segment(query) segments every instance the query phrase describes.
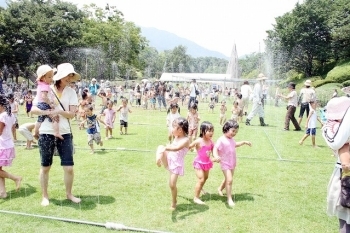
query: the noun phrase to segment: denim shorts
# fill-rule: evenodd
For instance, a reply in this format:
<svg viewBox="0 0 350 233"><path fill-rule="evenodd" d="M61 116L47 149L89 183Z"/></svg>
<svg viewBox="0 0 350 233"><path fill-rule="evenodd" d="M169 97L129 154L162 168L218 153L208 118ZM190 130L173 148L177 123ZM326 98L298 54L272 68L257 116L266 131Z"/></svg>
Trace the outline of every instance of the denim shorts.
<svg viewBox="0 0 350 233"><path fill-rule="evenodd" d="M306 133L308 135L316 135L316 128L307 128Z"/></svg>
<svg viewBox="0 0 350 233"><path fill-rule="evenodd" d="M41 159L41 166L46 167L51 166L53 162L53 159L54 149L56 145L61 161L61 166L72 166L74 165L73 156L73 146L72 135L70 134L65 134L61 136L65 139L63 140L59 139L54 136L55 135L47 134L41 134L40 133L38 142L40 155Z"/></svg>

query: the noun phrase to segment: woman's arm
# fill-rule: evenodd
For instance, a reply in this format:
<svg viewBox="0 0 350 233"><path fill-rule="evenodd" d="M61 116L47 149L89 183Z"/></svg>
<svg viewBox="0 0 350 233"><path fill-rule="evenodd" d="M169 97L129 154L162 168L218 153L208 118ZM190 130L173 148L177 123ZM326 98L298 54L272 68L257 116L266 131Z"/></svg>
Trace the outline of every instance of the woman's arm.
<svg viewBox="0 0 350 233"><path fill-rule="evenodd" d="M41 110L36 106L32 106L31 111L32 114L40 116L43 115L51 115L62 114L60 113L64 111L62 110L57 109L53 110Z"/></svg>

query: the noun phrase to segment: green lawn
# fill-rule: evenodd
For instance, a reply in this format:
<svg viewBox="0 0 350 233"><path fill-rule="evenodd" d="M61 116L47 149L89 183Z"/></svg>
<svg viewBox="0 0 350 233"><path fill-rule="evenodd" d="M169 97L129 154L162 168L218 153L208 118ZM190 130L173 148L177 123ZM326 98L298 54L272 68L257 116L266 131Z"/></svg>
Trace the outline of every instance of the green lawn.
<svg viewBox="0 0 350 233"><path fill-rule="evenodd" d="M20 192L14 192L14 183L7 180L8 199L0 200L0 209L4 210L29 214L94 222L103 224L107 222L121 223L130 227L172 232L332 232L337 232L338 222L336 218L331 218L326 215L326 190L329 178L334 166L334 159L322 138L318 129L316 141L320 148L313 149L309 137L301 147L298 143L304 132L283 132L285 109L283 104L279 109L270 105L266 106L266 121L270 127L259 127L257 115L252 121L252 126L245 126L242 122L236 140L251 140L253 147L244 146L237 149L238 165L235 172L233 190L236 206L231 209L226 204L226 198L218 196L216 190L223 177L217 163L211 171L204 189L210 193L201 198L207 205L200 206L193 203L194 189L196 178L192 165L195 154L191 151L186 158L185 176L178 179L178 208L173 212L169 210L171 199L168 184L168 171L155 165L155 150L158 145L167 143L167 130L165 124L166 113L158 110L145 110L134 108L129 117L129 135L119 135L119 124L115 125L114 138L105 142L104 151L98 151L93 155L89 154L85 131L79 131L77 124L73 123L74 141L76 145L74 194L82 198L81 204L73 204L65 199L62 171L56 156L50 175L49 189L51 204L47 207L40 206L41 195L38 177L40 165L38 150L24 150L24 146L16 146L17 157L12 166L6 170L24 177ZM107 228L82 224L70 223L31 216L12 215L1 213L3 232L107 232ZM207 103L202 103L199 112L202 120L208 120L215 124L214 140L222 135L217 106L214 114L207 112ZM26 117L22 112L19 117L20 124L32 120ZM186 116L186 106L181 109L181 115ZM232 106L228 101L228 110Z"/></svg>

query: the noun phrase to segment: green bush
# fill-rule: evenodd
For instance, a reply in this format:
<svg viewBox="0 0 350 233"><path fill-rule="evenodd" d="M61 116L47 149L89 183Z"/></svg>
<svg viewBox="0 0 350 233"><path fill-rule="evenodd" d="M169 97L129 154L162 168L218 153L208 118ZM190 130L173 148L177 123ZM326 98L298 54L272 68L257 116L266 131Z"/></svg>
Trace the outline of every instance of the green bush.
<svg viewBox="0 0 350 233"><path fill-rule="evenodd" d="M342 83L350 79L350 62L345 62L347 63L344 63L335 67L329 72L328 73L325 79L333 82Z"/></svg>
<svg viewBox="0 0 350 233"><path fill-rule="evenodd" d="M342 86L345 87L350 86L350 80L348 80L344 82L343 81Z"/></svg>

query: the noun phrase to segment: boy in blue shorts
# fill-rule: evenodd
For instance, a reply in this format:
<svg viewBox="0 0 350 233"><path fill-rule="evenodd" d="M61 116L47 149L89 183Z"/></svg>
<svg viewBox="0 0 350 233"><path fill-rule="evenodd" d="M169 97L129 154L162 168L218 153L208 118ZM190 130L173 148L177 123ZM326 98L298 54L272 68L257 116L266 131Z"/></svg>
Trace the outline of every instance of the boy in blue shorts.
<svg viewBox="0 0 350 233"><path fill-rule="evenodd" d="M307 137L311 135L312 139L312 145L314 148L318 148L317 147L315 143L316 129L316 124L318 120L323 126L323 124L318 116L316 111L317 103L315 100L311 100L309 103L310 112L305 126L306 130L306 132L302 139L299 142L300 145L302 145L304 141Z"/></svg>

